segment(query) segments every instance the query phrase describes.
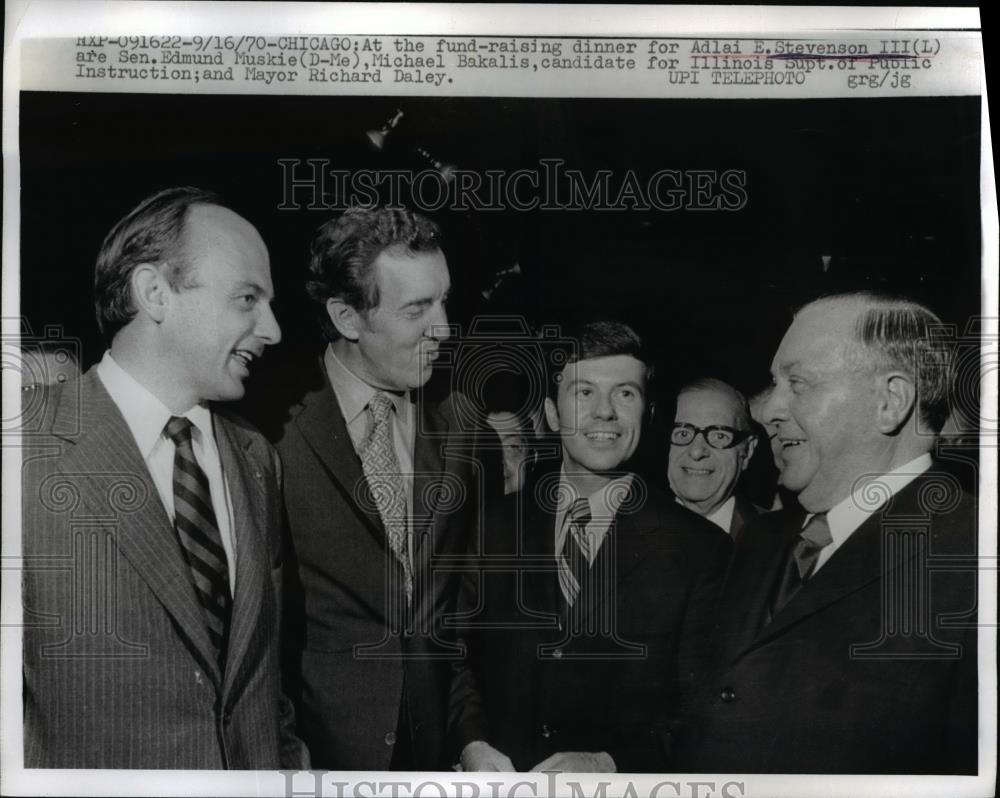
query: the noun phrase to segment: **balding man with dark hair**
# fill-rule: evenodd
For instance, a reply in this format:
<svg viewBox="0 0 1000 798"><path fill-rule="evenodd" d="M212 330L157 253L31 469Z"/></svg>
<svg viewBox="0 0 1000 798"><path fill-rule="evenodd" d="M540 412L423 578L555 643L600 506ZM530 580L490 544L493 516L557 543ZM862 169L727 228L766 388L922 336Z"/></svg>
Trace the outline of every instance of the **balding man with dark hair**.
<svg viewBox="0 0 1000 798"><path fill-rule="evenodd" d="M930 452L949 411L950 357L934 331L940 322L928 309L907 300L859 292L820 299L799 310L772 363L774 386L762 411L766 422L775 428L780 449L782 485L797 496L802 509L762 515L737 541L719 612L720 668L703 685L686 767L702 772L769 772L973 774L977 771L976 505L951 476L934 468Z"/></svg>

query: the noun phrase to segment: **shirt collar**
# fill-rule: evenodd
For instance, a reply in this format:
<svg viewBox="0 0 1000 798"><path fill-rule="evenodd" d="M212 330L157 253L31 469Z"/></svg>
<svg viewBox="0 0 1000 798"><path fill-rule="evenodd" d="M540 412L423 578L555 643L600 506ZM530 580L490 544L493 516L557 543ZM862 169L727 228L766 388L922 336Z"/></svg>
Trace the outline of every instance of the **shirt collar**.
<svg viewBox="0 0 1000 798"><path fill-rule="evenodd" d="M615 516L630 490L634 474L627 473L611 481L587 498L591 514L594 519L605 519L609 521ZM571 500L567 503L567 507L571 506L573 500L580 498L578 492L567 479L564 464L560 476L561 486L560 494L569 496Z"/></svg>
<svg viewBox="0 0 1000 798"><path fill-rule="evenodd" d="M144 459L148 458L161 438L164 428L171 417L175 415L151 392L116 362L107 350L97 368L98 375L104 386L124 417ZM204 441L212 441L212 418L210 410L205 405L196 405L184 414L199 430Z"/></svg>
<svg viewBox="0 0 1000 798"><path fill-rule="evenodd" d="M886 474L880 475L872 480L867 480L858 486L849 497L843 500L827 512L827 519L834 544L837 548L871 516L875 513L912 481L931 467L932 459L930 453L925 453ZM813 515L808 515L805 523L811 519Z"/></svg>
<svg viewBox="0 0 1000 798"><path fill-rule="evenodd" d="M328 345L324 355L324 365L346 421L349 426L365 410L377 390L352 372L335 354L332 345ZM388 391L383 391L393 403L397 416L401 416L404 410L408 394L400 394Z"/></svg>
<svg viewBox="0 0 1000 798"><path fill-rule="evenodd" d="M730 496L724 503L707 516L707 519L728 533L731 529L736 500L735 496Z"/></svg>

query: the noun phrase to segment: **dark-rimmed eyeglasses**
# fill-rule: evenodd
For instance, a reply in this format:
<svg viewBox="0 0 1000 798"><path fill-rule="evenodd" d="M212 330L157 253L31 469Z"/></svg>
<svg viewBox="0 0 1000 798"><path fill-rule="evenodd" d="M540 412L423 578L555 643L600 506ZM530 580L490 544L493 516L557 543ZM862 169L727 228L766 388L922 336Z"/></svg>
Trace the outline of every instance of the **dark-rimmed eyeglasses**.
<svg viewBox="0 0 1000 798"><path fill-rule="evenodd" d="M713 425L702 428L686 423L675 423L671 432L670 440L672 445L683 446L690 445L699 433L710 447L717 449L726 449L731 448L749 437L752 433L747 430L739 430L723 425Z"/></svg>

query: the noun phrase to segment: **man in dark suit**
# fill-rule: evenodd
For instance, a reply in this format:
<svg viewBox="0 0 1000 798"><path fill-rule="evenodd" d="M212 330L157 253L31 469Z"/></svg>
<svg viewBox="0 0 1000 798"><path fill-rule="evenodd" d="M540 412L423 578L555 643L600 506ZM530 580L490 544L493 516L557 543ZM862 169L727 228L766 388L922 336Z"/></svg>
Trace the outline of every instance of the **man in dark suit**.
<svg viewBox="0 0 1000 798"><path fill-rule="evenodd" d="M705 682L695 715L690 757L681 763L689 770L743 772L899 773L970 774L977 768L976 506L951 477L933 467L930 451L948 413L949 383L948 354L932 331L941 324L926 308L905 300L861 293L820 299L800 310L782 341L771 365L775 385L762 411L778 432L782 485L796 494L803 510L763 515L738 538L719 613L720 668Z"/></svg>
<svg viewBox="0 0 1000 798"><path fill-rule="evenodd" d="M285 467L284 488L293 561L301 593L289 597L290 619L300 626L288 667L289 690L297 697L301 730L316 767L350 770L439 770L447 767L445 731L451 660L459 651L443 621L454 609L459 574L436 565L465 551L476 523L478 500L473 465L463 442L469 425L457 393L435 400L417 393L431 376L431 366L449 332L445 304L451 281L436 224L404 209L351 210L320 227L312 243L310 295L318 303L328 346L312 373L313 387L294 407L276 442Z"/></svg>
<svg viewBox="0 0 1000 798"><path fill-rule="evenodd" d="M703 378L688 383L679 390L668 458L668 481L679 503L711 521L736 539L746 522L763 512L745 497L737 494L738 481L749 465L758 440L752 431L749 409L746 400L738 390L718 379Z"/></svg>
<svg viewBox="0 0 1000 798"><path fill-rule="evenodd" d="M23 490L24 611L24 755L26 767L95 768L274 769L308 767L307 752L291 731L291 706L280 691L279 646L281 523L278 465L275 453L261 435L213 403L241 398L249 366L281 335L269 305L273 294L267 250L254 227L205 191L183 188L166 190L144 201L117 224L105 240L97 260L95 291L99 322L111 344L102 361L79 380L25 391Z"/></svg>
<svg viewBox="0 0 1000 798"><path fill-rule="evenodd" d="M581 328L578 353L557 359L561 369L544 404L548 425L561 437L561 460L539 472L487 519L477 577L470 579L464 604L469 656L454 686L452 728L465 770L523 770L580 772L659 771L669 766L671 736L683 690L700 664L700 649L731 541L714 525L690 513L626 468L638 445L646 409L648 368L636 333L620 323L595 322Z"/></svg>

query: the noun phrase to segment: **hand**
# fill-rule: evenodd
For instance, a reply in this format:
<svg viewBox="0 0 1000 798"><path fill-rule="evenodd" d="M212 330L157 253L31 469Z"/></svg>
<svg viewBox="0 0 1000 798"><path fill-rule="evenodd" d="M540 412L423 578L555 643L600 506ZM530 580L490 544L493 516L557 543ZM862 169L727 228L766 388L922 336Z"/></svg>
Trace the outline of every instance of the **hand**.
<svg viewBox="0 0 1000 798"><path fill-rule="evenodd" d="M516 772L516 768L508 757L482 740L477 740L467 744L461 753L460 760L461 767L464 772L484 772L488 771L509 772Z"/></svg>
<svg viewBox="0 0 1000 798"><path fill-rule="evenodd" d="M608 773L617 772L614 761L610 755L605 752L559 752L547 758L532 768L531 772Z"/></svg>

